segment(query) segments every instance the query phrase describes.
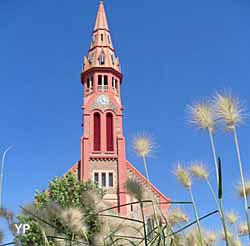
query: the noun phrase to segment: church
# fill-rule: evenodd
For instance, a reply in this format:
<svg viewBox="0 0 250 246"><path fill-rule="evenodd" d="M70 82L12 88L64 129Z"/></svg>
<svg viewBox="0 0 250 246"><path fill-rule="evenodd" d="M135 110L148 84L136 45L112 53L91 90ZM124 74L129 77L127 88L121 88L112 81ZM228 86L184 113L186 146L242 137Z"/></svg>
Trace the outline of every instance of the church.
<svg viewBox="0 0 250 246"><path fill-rule="evenodd" d="M125 138L123 132L123 107L121 97L121 89L123 77L120 66L120 62L115 52L105 11L103 0L100 1L95 23L88 53L83 59L83 65L81 73L81 81L84 91L83 95L82 116L82 121L83 131L80 142L80 160L69 170L78 176L79 180L86 181L91 180L95 182L106 191L104 198L111 206L118 206L135 201L134 198L127 194L124 186L128 178L136 179L144 188L145 194L153 194L155 200L159 204L161 212L165 215L169 205L169 199L164 195L152 184L126 159L125 142ZM138 212L136 206L121 206L116 210L121 216L132 217L137 217L136 213ZM152 211L148 211L148 217Z"/></svg>

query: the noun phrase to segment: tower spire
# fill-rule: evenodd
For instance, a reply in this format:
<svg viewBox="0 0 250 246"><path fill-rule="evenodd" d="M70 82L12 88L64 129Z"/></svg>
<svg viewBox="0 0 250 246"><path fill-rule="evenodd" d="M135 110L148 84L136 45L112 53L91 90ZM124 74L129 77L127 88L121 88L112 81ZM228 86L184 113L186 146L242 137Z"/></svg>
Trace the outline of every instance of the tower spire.
<svg viewBox="0 0 250 246"><path fill-rule="evenodd" d="M121 97L121 92L122 74L120 70L119 62L112 44L110 32L104 7L103 0L99 0L99 4L90 47L88 54L84 59L84 66L81 75L81 80L84 90L82 105L83 113L82 117L84 130L81 139L81 160L78 164L78 175L81 180L86 181L91 180L96 182L106 191L103 199L111 206L118 206L117 212L122 216L131 218L138 215L134 214L125 206L119 206L125 204L134 199L133 197L128 195L124 187L127 178L132 178L145 185L145 189L152 191L155 200L166 205L160 206L161 212L165 212L168 206L169 200L165 197L149 182L126 160L125 139L123 133L123 109ZM152 216L151 211L147 209L147 215Z"/></svg>
<svg viewBox="0 0 250 246"><path fill-rule="evenodd" d="M116 56L112 41L105 10L103 0L100 0L98 9L95 23L92 35L92 38L89 51L87 57L84 57L84 63L83 74L87 71L92 68L112 68L121 74L119 60Z"/></svg>
<svg viewBox="0 0 250 246"><path fill-rule="evenodd" d="M100 0L99 6L96 19L94 30L95 31L99 29L104 29L109 30L106 14L105 12L103 0Z"/></svg>

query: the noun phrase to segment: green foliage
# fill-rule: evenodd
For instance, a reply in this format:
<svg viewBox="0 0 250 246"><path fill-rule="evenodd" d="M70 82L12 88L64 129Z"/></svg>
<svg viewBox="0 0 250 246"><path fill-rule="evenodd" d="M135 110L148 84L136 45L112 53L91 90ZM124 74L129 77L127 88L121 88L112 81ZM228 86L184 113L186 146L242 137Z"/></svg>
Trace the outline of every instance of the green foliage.
<svg viewBox="0 0 250 246"><path fill-rule="evenodd" d="M35 198L37 206L44 206L50 201L56 202L65 208L74 207L80 208L84 207L85 203L81 199L84 193L91 190L97 193L98 195L103 196L104 194L103 190L99 189L96 185L91 182L84 183L77 180L74 174L70 173L62 178L54 178L49 184L49 190L41 192L37 191L36 192Z"/></svg>
<svg viewBox="0 0 250 246"><path fill-rule="evenodd" d="M96 213L95 201L93 199L102 198L104 194L103 190L99 189L96 185L90 182L85 182L78 181L75 175L70 173L61 178L54 178L49 184L49 189L41 192L36 191L34 204L26 208L24 212L20 215L18 217L20 223L28 223L31 227L29 231L24 235L16 236L16 242L22 245L44 245L44 242L51 243L47 245L53 245L54 239L46 236L56 236L60 235L65 238L70 239L77 239L73 232L69 228L61 219L62 212L70 208L78 208L84 215L83 227L86 223L88 229L87 236L89 243L93 242L95 234L99 232L101 228L101 223ZM91 197L95 194L95 198Z"/></svg>
<svg viewBox="0 0 250 246"><path fill-rule="evenodd" d="M16 239L15 240L18 246L19 245L24 245L22 246L31 245L38 246L43 245L44 241L44 237L41 228L41 226L39 226L38 222L36 222L30 218L26 218L23 216L19 216L19 222L23 224L23 223L27 223L30 225L30 229L24 234L26 235L16 235Z"/></svg>

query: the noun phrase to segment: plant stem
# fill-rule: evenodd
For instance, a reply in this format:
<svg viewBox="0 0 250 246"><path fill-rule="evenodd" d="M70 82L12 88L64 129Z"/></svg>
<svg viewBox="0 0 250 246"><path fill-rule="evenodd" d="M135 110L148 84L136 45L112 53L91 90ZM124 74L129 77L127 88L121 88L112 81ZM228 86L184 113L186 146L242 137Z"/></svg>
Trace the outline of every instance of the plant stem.
<svg viewBox="0 0 250 246"><path fill-rule="evenodd" d="M143 208L143 204L140 200L140 205L142 218L143 222L144 235L145 241L145 246L147 246L148 245L147 240L147 234L145 220L144 212Z"/></svg>
<svg viewBox="0 0 250 246"><path fill-rule="evenodd" d="M72 241L74 240L74 233L72 233L72 237L70 241L70 245L72 245Z"/></svg>
<svg viewBox="0 0 250 246"><path fill-rule="evenodd" d="M142 156L145 170L147 181L148 179L150 191L152 202L153 208L155 219L159 233L161 236L162 238L162 234L161 229L159 225L157 216L156 212L155 203L154 199L153 194L151 191L150 183L149 174L148 170L147 163L145 155Z"/></svg>
<svg viewBox="0 0 250 246"><path fill-rule="evenodd" d="M219 199L219 209L222 223L224 232L225 234L225 241L227 246L229 246L229 242L227 229L226 225L224 212L222 199Z"/></svg>
<svg viewBox="0 0 250 246"><path fill-rule="evenodd" d="M219 202L216 196L215 192L209 180L208 179L206 180L213 197L218 208L219 213L223 228L225 235L225 241L227 246L229 246L227 231L225 220L224 212L223 207L222 199L219 199Z"/></svg>
<svg viewBox="0 0 250 246"><path fill-rule="evenodd" d="M208 179L207 182L208 184L215 201L217 205L222 223L224 232L225 233L225 237L226 245L228 246L229 244L225 219L223 207L223 203L222 199L219 199L219 203L213 188ZM216 173L217 187L219 187L219 177L218 170L217 157L216 150L215 146L214 139L213 131L210 129L208 129L209 135L212 151Z"/></svg>
<svg viewBox="0 0 250 246"><path fill-rule="evenodd" d="M14 146L9 146L4 152L2 156L1 167L0 182L0 208L2 208L2 189L3 177L4 165L5 159L7 152Z"/></svg>
<svg viewBox="0 0 250 246"><path fill-rule="evenodd" d="M216 171L216 176L217 184L218 186L219 179L218 172L217 157L215 147L214 139L212 130L208 130L209 134L210 141L213 155L215 169Z"/></svg>
<svg viewBox="0 0 250 246"><path fill-rule="evenodd" d="M246 219L248 228L248 233L249 239L250 241L250 226L248 210L248 204L246 195L245 184L243 170L242 160L241 157L239 144L237 132L236 127L233 127L233 132L234 138L237 154L239 166L240 172L241 180L243 191L244 204L245 210Z"/></svg>
<svg viewBox="0 0 250 246"><path fill-rule="evenodd" d="M202 233L199 219L198 214L197 208L196 205L192 191L191 187L187 190L189 190L189 192L192 202L195 215L198 229L201 242L201 244L202 246L204 245Z"/></svg>
<svg viewBox="0 0 250 246"><path fill-rule="evenodd" d="M213 197L218 208L220 207L219 204L219 203L216 196L215 192L209 180L208 179L206 180L208 185ZM219 212L220 214L220 209Z"/></svg>

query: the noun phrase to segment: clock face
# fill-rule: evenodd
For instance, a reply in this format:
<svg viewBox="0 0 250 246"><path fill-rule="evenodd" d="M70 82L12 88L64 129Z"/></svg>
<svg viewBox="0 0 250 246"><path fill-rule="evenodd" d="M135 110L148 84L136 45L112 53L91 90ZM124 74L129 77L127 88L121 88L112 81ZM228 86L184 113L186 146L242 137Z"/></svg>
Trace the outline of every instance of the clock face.
<svg viewBox="0 0 250 246"><path fill-rule="evenodd" d="M109 98L105 95L100 95L97 99L97 103L101 105L105 106L109 104Z"/></svg>

